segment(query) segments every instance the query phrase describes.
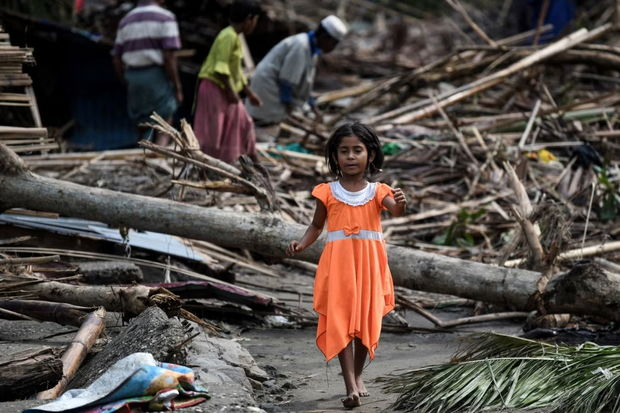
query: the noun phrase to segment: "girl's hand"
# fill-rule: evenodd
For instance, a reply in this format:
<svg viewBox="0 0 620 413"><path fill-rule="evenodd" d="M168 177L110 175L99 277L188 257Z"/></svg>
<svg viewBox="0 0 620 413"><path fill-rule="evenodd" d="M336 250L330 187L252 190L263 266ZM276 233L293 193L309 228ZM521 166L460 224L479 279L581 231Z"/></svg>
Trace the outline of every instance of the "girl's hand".
<svg viewBox="0 0 620 413"><path fill-rule="evenodd" d="M302 251L303 249L298 241L291 241L286 250L287 255L292 256Z"/></svg>
<svg viewBox="0 0 620 413"><path fill-rule="evenodd" d="M405 207L407 203L406 198L403 192L400 188L395 188L393 192L394 194L394 199L397 205L398 205L404 208Z"/></svg>
<svg viewBox="0 0 620 413"><path fill-rule="evenodd" d="M251 89L247 89L246 92L249 102L254 106L262 106L262 104L263 104L261 100Z"/></svg>
<svg viewBox="0 0 620 413"><path fill-rule="evenodd" d="M238 94L234 91L230 89L229 88L226 94L227 99L230 104L235 104L239 102L240 100L240 98Z"/></svg>

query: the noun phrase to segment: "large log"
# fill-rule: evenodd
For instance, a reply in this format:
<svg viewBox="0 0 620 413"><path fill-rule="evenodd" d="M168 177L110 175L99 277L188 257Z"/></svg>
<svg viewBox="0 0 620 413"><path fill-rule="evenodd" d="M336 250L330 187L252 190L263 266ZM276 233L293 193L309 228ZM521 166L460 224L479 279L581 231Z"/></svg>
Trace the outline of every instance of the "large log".
<svg viewBox="0 0 620 413"><path fill-rule="evenodd" d="M59 356L59 350L47 346L46 348L37 350L27 350L23 352L7 355L0 358L0 401L4 401L21 399L32 395L51 386L56 385L62 376L62 362Z"/></svg>
<svg viewBox="0 0 620 413"><path fill-rule="evenodd" d="M0 308L41 321L51 321L63 325L81 326L83 320L88 314L88 312L94 310L91 303L87 306L80 306L64 303L35 300L5 299L0 299ZM8 316L1 318L16 319Z"/></svg>
<svg viewBox="0 0 620 413"><path fill-rule="evenodd" d="M247 214L189 205L177 202L89 187L39 176L28 171L19 157L0 143L0 210L17 207L54 212L69 216L98 220L113 225L166 233L194 239L204 240L227 247L244 248L269 256L282 257L286 247L291 240L300 238L305 230L304 226L286 222L272 214ZM457 295L522 310L533 309L531 297L537 290L538 272L494 266L419 251L409 248L387 245L391 270L396 284L419 290ZM323 238L299 255L300 259L316 262L322 249ZM547 295L550 313L554 311L554 306L562 307L570 297L567 293L558 301ZM607 317L610 313L602 307L594 306L584 310L588 313ZM597 293L605 297L605 291L590 291L595 302ZM620 312L610 317L620 322Z"/></svg>

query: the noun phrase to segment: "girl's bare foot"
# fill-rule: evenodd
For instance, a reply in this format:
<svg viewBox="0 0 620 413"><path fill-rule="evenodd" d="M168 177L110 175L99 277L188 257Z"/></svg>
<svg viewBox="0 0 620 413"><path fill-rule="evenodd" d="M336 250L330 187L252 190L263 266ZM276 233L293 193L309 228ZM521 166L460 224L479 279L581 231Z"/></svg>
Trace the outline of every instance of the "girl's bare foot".
<svg viewBox="0 0 620 413"><path fill-rule="evenodd" d="M341 399L341 401L343 405L346 409L350 409L361 406L361 404L358 393L353 392L349 394L346 398Z"/></svg>
<svg viewBox="0 0 620 413"><path fill-rule="evenodd" d="M370 395L370 393L368 392L362 379L361 376L356 379L356 386L358 390L359 397L369 397Z"/></svg>

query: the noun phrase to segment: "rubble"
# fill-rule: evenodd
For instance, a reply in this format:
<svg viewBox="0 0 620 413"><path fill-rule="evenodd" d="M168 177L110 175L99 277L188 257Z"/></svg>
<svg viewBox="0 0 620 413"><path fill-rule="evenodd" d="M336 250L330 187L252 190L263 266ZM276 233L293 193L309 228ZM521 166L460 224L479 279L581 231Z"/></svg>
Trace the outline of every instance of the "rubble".
<svg viewBox="0 0 620 413"><path fill-rule="evenodd" d="M79 369L70 387L84 387L120 357L139 351L149 351L158 360L186 363L198 369L198 381L212 391L208 411L226 407L246 412L256 407L254 392L265 395L264 407L276 412L281 401L274 398L296 385L276 380L272 371L265 372L239 343L229 340L237 325L293 328L314 325L317 317L302 304L312 302L308 280L321 249L317 244L302 256L307 262L283 259L284 247L311 219L314 201L308 193L312 186L329 178L321 147L336 124L353 119L371 123L383 136L386 170L374 178L403 188L410 201L407 216L383 220L400 311L413 310L435 325L423 331L444 331L464 324L528 318L529 327L618 322L618 270L620 195L618 104L616 77L620 62L609 12L596 8L586 26L555 42L531 45L523 42L550 30L547 26L501 38L466 3L448 2L458 13L425 22L372 2L357 1L321 1L321 7L308 9L299 1L290 2L297 13L287 16L289 25L311 27L321 13L341 6L348 19L360 25L337 51L323 60L323 80L340 86L318 95L324 123L317 122L306 113L296 113L276 128L258 130L260 166L246 160L237 165L227 165L200 152L190 126L184 121L177 130L154 115L153 127L171 134L175 145L163 148L143 140L139 149L83 153L41 153L54 148L44 128L0 127L0 142L24 156L18 161L3 147L0 181L2 209L15 208L0 216L0 295L0 316L26 327L47 320L78 327L101 298L119 299L106 308L134 318L113 339L100 339L85 365ZM397 312L385 320L385 331L418 331ZM466 308L468 315L446 320L433 314L442 306ZM18 70L31 52L21 49L10 52L21 60L11 63L11 71ZM266 2L268 16L282 15L284 2ZM460 42L446 19L455 19L461 34L477 36ZM0 101L24 104L27 97L0 93ZM38 346L26 351L55 353L60 350ZM23 355L9 353L6 363L19 363ZM43 389L33 384L22 396L29 397ZM196 44L208 44L208 33L199 32ZM407 21L405 33L398 33L398 17ZM283 283L303 273L307 282ZM71 300L64 290L73 290L80 301ZM50 307L52 300L73 306ZM193 321L178 321L173 314ZM449 294L433 295L412 290Z"/></svg>

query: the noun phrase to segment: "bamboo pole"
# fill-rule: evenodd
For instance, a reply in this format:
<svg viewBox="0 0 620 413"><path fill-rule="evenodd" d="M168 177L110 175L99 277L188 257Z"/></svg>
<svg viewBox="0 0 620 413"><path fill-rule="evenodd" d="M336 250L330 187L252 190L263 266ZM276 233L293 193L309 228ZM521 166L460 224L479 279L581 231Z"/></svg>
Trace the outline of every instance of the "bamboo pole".
<svg viewBox="0 0 620 413"><path fill-rule="evenodd" d="M428 320L436 326L440 328L450 328L462 325L469 324L480 323L490 321L495 321L504 319L525 318L529 315L529 312L504 312L487 314L460 318L446 321L440 319L415 302L405 297L399 296L397 298L397 302L407 308L416 312Z"/></svg>
<svg viewBox="0 0 620 413"><path fill-rule="evenodd" d="M476 33L480 38L493 47L497 47L497 43L490 38L474 21L469 15L465 7L461 4L459 0L446 0L447 3L456 11L460 13L465 20Z"/></svg>
<svg viewBox="0 0 620 413"><path fill-rule="evenodd" d="M604 254L610 252L620 251L620 241L615 241L607 243L581 248L570 250L560 254L557 258L558 261L562 261L584 257L590 257ZM504 267L515 267L523 262L525 260L520 258L519 259L509 260L504 263Z"/></svg>
<svg viewBox="0 0 620 413"><path fill-rule="evenodd" d="M536 32L533 41L533 45L537 45L539 43L540 37L541 36L540 29L543 25L544 22L546 18L550 3L550 0L544 0L541 9L540 9L536 28Z"/></svg>
<svg viewBox="0 0 620 413"><path fill-rule="evenodd" d="M515 171L508 162L504 162L504 167L507 173L510 185L514 192L518 202L517 206L510 205L511 210L521 226L526 239L532 253L536 270L541 270L545 256L544 250L539 239L540 229L538 225L531 222L529 218L533 210L532 206L524 186L519 179Z"/></svg>
<svg viewBox="0 0 620 413"><path fill-rule="evenodd" d="M68 383L74 376L86 356L104 329L105 325L104 319L106 314L105 309L99 308L87 317L73 340L69 345L61 358L63 365L63 376L56 386L48 390L38 393L36 397L39 400L55 399L63 393Z"/></svg>
<svg viewBox="0 0 620 413"><path fill-rule="evenodd" d="M25 258L21 257L17 258L12 258L0 259L0 265L21 265L38 264L52 262L58 262L61 258L57 255L51 255L53 256L33 257L29 257Z"/></svg>

